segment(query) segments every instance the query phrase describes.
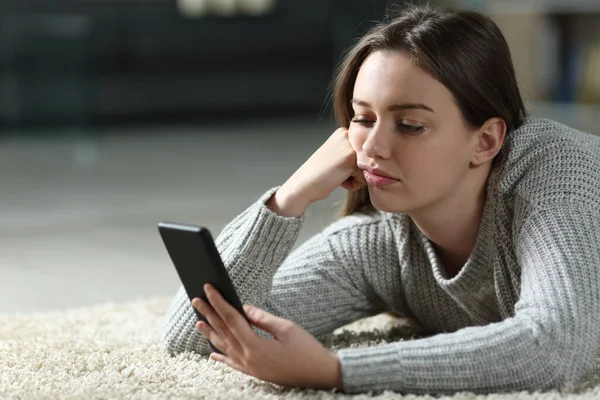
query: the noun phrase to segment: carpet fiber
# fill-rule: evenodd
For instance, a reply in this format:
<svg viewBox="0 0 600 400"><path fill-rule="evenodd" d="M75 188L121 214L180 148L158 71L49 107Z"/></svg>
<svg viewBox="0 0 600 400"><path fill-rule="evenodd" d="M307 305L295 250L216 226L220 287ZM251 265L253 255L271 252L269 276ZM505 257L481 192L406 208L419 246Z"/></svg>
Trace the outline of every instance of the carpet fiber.
<svg viewBox="0 0 600 400"><path fill-rule="evenodd" d="M59 312L0 317L0 399L266 399L274 400L295 398L308 399L413 399L419 397L388 392L352 396L339 393L304 390L287 390L244 375L225 366L189 353L171 357L160 346L159 331L170 300L162 298L120 304L108 304ZM410 339L415 334L411 328L385 316L380 316L355 323L344 330L337 330L328 343L333 348L352 346L378 345L393 340ZM484 399L488 400L545 398L600 399L600 375L598 371L582 384L561 392L498 394L484 396L462 393L441 399L467 400Z"/></svg>

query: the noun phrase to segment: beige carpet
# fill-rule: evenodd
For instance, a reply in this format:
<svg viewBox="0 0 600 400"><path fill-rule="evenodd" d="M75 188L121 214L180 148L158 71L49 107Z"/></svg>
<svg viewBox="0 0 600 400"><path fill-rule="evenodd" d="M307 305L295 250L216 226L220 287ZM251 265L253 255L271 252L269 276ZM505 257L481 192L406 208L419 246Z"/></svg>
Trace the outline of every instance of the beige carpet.
<svg viewBox="0 0 600 400"><path fill-rule="evenodd" d="M411 399L419 397L386 392L375 395L366 394L354 396L315 391L286 390L243 375L222 365L188 353L172 358L160 348L159 331L170 300L161 298L122 304L109 304L86 308L43 314L0 317L0 399L269 399L273 400L294 398L309 399ZM332 347L372 345L412 337L411 327L403 327L386 317L380 316L351 325L352 331L339 332L329 342ZM486 399L490 400L543 398L547 399L568 398L587 399L600 398L600 374L596 373L582 385L568 391L540 393L517 393L510 395L477 396L466 393L455 394L452 399ZM380 327L386 334L372 330Z"/></svg>

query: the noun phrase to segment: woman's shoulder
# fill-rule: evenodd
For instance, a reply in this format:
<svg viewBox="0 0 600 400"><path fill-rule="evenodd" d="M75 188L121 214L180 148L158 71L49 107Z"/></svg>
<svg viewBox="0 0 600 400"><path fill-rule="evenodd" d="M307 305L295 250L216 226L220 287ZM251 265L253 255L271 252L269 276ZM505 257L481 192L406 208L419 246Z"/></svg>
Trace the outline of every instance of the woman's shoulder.
<svg viewBox="0 0 600 400"><path fill-rule="evenodd" d="M540 118L527 118L521 126L508 135L496 166L495 176L502 192L517 196L531 203L580 200L585 201L598 201L600 197L600 189L598 183L600 179L600 137L576 129L552 120Z"/></svg>
<svg viewBox="0 0 600 400"><path fill-rule="evenodd" d="M599 155L598 151L600 148L600 137L591 133L585 132L556 121L544 118L532 117L527 117L519 127L508 134L505 141L504 149L509 159L520 159L525 155L535 151L538 155L557 156L564 152L564 146L569 146L570 150L578 150L584 153L595 152Z"/></svg>

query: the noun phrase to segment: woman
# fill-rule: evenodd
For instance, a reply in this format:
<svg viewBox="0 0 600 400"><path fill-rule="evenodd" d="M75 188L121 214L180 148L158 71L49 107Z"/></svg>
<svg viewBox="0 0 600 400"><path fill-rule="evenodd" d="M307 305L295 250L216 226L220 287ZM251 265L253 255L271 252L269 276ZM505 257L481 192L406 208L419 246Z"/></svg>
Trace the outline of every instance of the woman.
<svg viewBox="0 0 600 400"><path fill-rule="evenodd" d="M217 245L241 298L252 324L259 328L260 336L209 287L207 304L195 298L192 303L211 324L198 323L183 289L178 292L166 321L164 337L170 352L192 351L210 354L207 338L227 355L211 354L211 358L260 379L287 386L345 390L351 393L378 390L421 393L514 391L558 387L579 380L593 368L600 337L600 139L555 122L526 116L507 44L493 21L474 12L445 12L413 6L396 18L371 30L346 55L335 81L334 108L340 127L283 185L268 192L229 224L218 237ZM317 340L342 325L387 310L417 320L432 336L370 348L350 348L331 353ZM345 216L292 252L306 210L312 203L326 198L340 185L349 190Z"/></svg>

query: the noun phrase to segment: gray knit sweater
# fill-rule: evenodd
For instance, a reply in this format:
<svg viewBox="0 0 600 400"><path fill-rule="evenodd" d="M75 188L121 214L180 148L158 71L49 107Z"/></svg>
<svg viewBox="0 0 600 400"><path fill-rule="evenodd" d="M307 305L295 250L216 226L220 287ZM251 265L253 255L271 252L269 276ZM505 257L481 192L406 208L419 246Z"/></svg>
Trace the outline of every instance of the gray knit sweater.
<svg viewBox="0 0 600 400"><path fill-rule="evenodd" d="M292 251L304 219L279 217L264 205L275 189L268 192L225 227L217 239L217 246L242 301L295 322L319 339L344 324L391 309L415 320L433 336L374 347L339 350L345 392L353 393L374 390L390 390L415 393L444 393L460 391L491 392L550 388L577 381L593 368L600 342L600 139L549 120L528 117L522 126L508 135L489 178L483 216L473 253L458 275L448 280L431 244L407 215L379 212L369 215L357 214L340 219ZM196 317L183 289L178 290L166 319L164 330L165 345L172 353L192 351L207 355L211 350L195 327Z"/></svg>

